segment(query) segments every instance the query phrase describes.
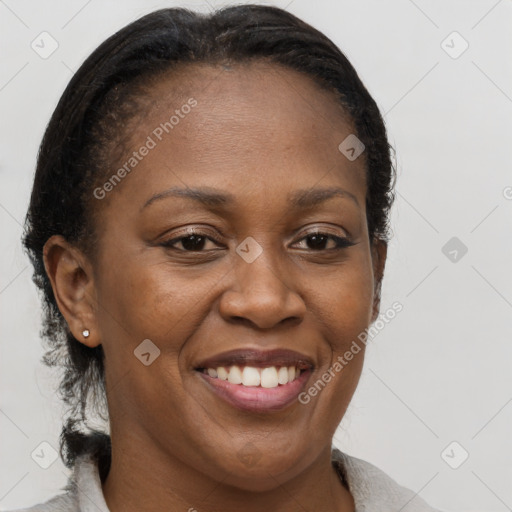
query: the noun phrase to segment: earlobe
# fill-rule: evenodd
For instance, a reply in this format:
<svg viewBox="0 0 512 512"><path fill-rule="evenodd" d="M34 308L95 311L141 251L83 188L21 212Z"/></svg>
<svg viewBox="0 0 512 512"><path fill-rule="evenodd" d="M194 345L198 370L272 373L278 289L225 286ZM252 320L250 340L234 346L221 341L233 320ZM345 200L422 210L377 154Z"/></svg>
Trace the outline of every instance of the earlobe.
<svg viewBox="0 0 512 512"><path fill-rule="evenodd" d="M371 322L373 323L377 318L380 312L381 288L384 272L387 256L387 242L375 238L372 248L372 257L374 277L374 297Z"/></svg>
<svg viewBox="0 0 512 512"><path fill-rule="evenodd" d="M59 235L53 235L45 244L43 253L45 268L50 281L57 304L69 327L74 337L86 346L93 347L100 345L100 338L96 320L96 315L94 285L90 265L86 257L79 249L72 245Z"/></svg>

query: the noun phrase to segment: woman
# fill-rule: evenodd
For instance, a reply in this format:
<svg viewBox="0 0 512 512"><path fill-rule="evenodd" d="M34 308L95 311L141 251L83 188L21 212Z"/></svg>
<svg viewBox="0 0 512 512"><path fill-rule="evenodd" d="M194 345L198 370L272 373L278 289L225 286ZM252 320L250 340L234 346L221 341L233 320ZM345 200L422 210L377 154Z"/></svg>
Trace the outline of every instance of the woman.
<svg viewBox="0 0 512 512"><path fill-rule="evenodd" d="M56 108L41 145L24 242L35 268L35 282L43 292L46 308L45 335L51 345L45 362L64 367L61 391L70 411L61 436L61 455L73 473L63 494L28 510L94 510L111 511L210 510L433 511L423 500L370 464L336 450L331 442L356 388L363 364L364 346L360 337L379 314L381 284L386 260L389 211L393 201L394 172L385 127L377 107L350 63L327 37L287 12L273 7L248 5L225 8L206 17L183 9L166 9L144 16L105 41L76 72ZM91 427L89 421L99 415L108 420L109 434Z"/></svg>

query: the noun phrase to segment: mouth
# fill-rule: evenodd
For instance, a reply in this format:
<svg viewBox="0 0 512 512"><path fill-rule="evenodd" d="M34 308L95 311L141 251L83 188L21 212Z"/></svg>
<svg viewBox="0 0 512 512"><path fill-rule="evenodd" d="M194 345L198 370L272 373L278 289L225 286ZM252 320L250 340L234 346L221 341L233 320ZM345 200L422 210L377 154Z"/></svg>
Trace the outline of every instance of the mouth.
<svg viewBox="0 0 512 512"><path fill-rule="evenodd" d="M269 351L246 349L226 352L200 362L195 369L201 379L207 384L207 388L236 408L249 411L259 412L280 410L289 406L295 401L303 388L314 368L314 364L311 358L295 351L280 349Z"/></svg>

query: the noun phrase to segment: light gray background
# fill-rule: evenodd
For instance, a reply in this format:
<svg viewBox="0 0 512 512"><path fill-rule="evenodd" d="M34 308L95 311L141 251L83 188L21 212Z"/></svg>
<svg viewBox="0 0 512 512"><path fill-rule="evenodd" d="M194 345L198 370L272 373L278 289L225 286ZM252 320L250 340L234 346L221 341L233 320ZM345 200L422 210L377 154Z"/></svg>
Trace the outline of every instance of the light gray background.
<svg viewBox="0 0 512 512"><path fill-rule="evenodd" d="M512 138L512 75L510 52L512 45L512 2L508 0L457 0L330 1L282 0L268 3L286 8L328 35L346 53L385 115L391 142L397 150L398 175L397 198L392 217L393 232L383 290L382 312L398 299L405 309L368 345L365 371L348 412L334 440L342 450L373 463L435 506L447 511L512 511L512 380L510 368L512 357L512 258L512 175L510 161ZM54 496L66 482L67 472L59 459L45 471L29 455L44 441L57 448L61 409L54 392L55 378L40 364L42 350L39 338L40 306L28 262L20 247L21 228L30 192L37 150L46 124L72 73L100 42L130 21L157 8L176 5L207 10L221 2L171 2L75 0L65 2L0 0L1 39L0 94L1 115L0 194L1 249L0 302L1 307L0 418L0 509L27 506ZM51 56L43 60L30 46L43 30L49 32L60 46ZM454 235L469 251L454 263L441 250ZM453 441L459 443L444 456L454 465L467 450L469 457L458 469L452 469L440 454ZM457 59L450 56L464 47L453 31L457 31L470 46Z"/></svg>

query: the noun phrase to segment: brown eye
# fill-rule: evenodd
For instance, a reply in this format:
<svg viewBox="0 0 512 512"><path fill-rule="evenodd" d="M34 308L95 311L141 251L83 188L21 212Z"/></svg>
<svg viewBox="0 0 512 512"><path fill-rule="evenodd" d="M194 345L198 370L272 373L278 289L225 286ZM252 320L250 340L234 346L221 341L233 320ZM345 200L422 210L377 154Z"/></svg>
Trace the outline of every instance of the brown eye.
<svg viewBox="0 0 512 512"><path fill-rule="evenodd" d="M326 233L316 232L309 234L300 240L302 241L306 241L307 249L310 249L314 251L329 250L335 250L345 248L354 245L348 238L340 237ZM330 241L333 246L329 247L326 247Z"/></svg>
<svg viewBox="0 0 512 512"><path fill-rule="evenodd" d="M183 252L205 252L205 247L209 241L216 246L210 248L213 249L220 245L212 238L203 234L188 231L188 235L173 238L162 243L161 246ZM206 250L208 250L207 246Z"/></svg>
<svg viewBox="0 0 512 512"><path fill-rule="evenodd" d="M325 245L329 242L330 237L326 235L320 234L312 234L314 235L309 235L305 238L308 242L310 248L317 250L326 249Z"/></svg>
<svg viewBox="0 0 512 512"><path fill-rule="evenodd" d="M199 251L203 249L205 245L207 238L203 236L197 235L189 235L189 236L178 239L184 249L188 251Z"/></svg>

